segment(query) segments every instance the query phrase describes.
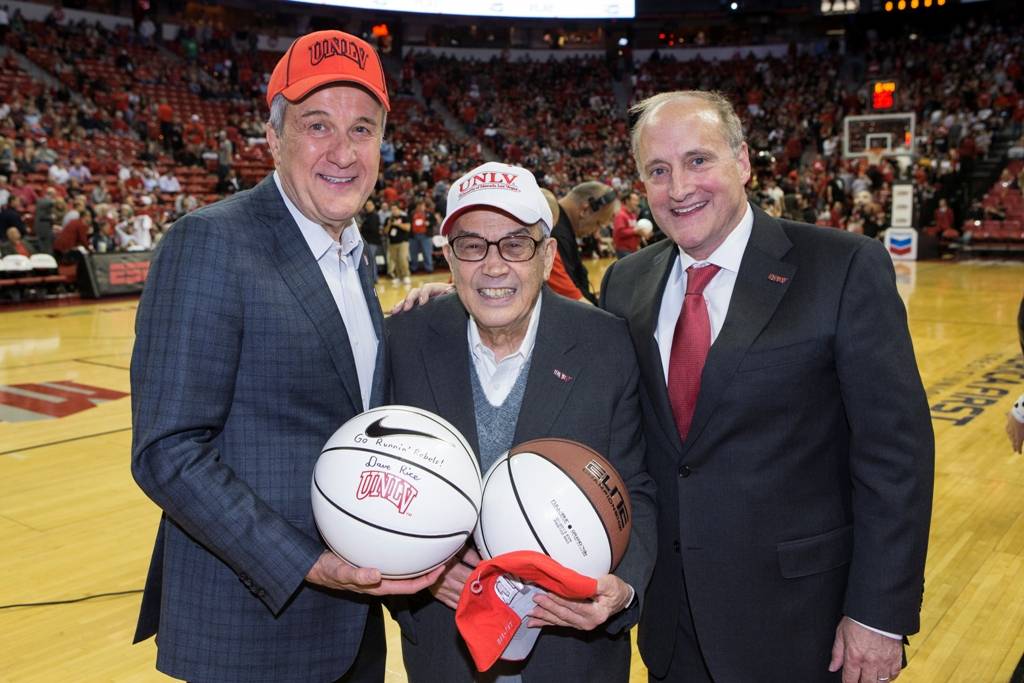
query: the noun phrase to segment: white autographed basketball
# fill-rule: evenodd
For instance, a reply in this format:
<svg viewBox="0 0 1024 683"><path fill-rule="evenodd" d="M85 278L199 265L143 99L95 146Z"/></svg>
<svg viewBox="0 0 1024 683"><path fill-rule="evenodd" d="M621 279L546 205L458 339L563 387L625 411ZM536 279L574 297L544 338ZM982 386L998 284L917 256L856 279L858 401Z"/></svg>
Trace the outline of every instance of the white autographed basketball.
<svg viewBox="0 0 1024 683"><path fill-rule="evenodd" d="M393 405L371 409L349 420L328 440L316 464L311 489L314 518L327 546L343 559L356 566L377 568L387 578L405 578L420 575L446 561L466 542L477 521L481 497L481 480L478 460L463 437L451 424L430 412L413 407Z"/></svg>

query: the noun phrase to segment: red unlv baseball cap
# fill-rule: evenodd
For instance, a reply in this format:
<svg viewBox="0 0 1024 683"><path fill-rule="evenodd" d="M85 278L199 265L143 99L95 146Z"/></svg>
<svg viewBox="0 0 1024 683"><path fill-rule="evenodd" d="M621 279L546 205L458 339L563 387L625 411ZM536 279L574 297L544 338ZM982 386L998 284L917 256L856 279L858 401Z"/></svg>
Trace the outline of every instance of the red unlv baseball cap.
<svg viewBox="0 0 1024 683"><path fill-rule="evenodd" d="M301 99L315 89L325 84L337 82L352 82L367 88L381 103L387 111L391 111L384 72L378 54L368 43L358 37L336 30L328 30L310 33L295 40L277 64L271 76L267 90L268 107L279 92L288 100L293 102Z"/></svg>

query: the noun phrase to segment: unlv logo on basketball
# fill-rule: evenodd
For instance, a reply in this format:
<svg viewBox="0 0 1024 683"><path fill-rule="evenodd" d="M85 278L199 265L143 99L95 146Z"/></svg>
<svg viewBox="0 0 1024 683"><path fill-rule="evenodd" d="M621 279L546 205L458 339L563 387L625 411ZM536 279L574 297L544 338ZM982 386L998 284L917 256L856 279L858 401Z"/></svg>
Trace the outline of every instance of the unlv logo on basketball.
<svg viewBox="0 0 1024 683"><path fill-rule="evenodd" d="M482 189L505 189L517 192L520 190L514 185L519 175L510 173L501 173L492 171L475 174L467 180L462 181L459 185L459 192L463 194L473 190Z"/></svg>
<svg viewBox="0 0 1024 683"><path fill-rule="evenodd" d="M369 470L361 473L356 495L357 499L362 500L369 497L383 498L397 507L400 513L405 514L414 498L418 495L418 490L406 480L387 472Z"/></svg>

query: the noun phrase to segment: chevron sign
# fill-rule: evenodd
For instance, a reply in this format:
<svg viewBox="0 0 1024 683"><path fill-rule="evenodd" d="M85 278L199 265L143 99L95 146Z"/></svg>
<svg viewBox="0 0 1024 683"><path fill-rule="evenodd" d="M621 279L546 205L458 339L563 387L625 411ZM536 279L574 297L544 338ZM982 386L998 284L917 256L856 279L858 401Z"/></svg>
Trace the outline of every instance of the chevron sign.
<svg viewBox="0 0 1024 683"><path fill-rule="evenodd" d="M893 260L917 260L917 232L909 228L889 228L885 234L885 244Z"/></svg>

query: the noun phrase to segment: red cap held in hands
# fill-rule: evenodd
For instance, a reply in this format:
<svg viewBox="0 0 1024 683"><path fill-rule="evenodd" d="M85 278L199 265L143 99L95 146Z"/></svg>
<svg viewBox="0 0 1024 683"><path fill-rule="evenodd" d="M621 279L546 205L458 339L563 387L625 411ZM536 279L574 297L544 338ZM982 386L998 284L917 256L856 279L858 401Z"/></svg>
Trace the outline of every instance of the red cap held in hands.
<svg viewBox="0 0 1024 683"><path fill-rule="evenodd" d="M479 671L487 671L504 654L504 659L521 660L528 655L540 632L539 628L520 628L525 614L533 606L532 595L537 592L530 585L522 586L516 579L530 583L569 599L591 598L597 594L597 580L583 575L565 567L546 555L532 551L516 551L497 556L479 563L467 579L456 610L456 624Z"/></svg>

